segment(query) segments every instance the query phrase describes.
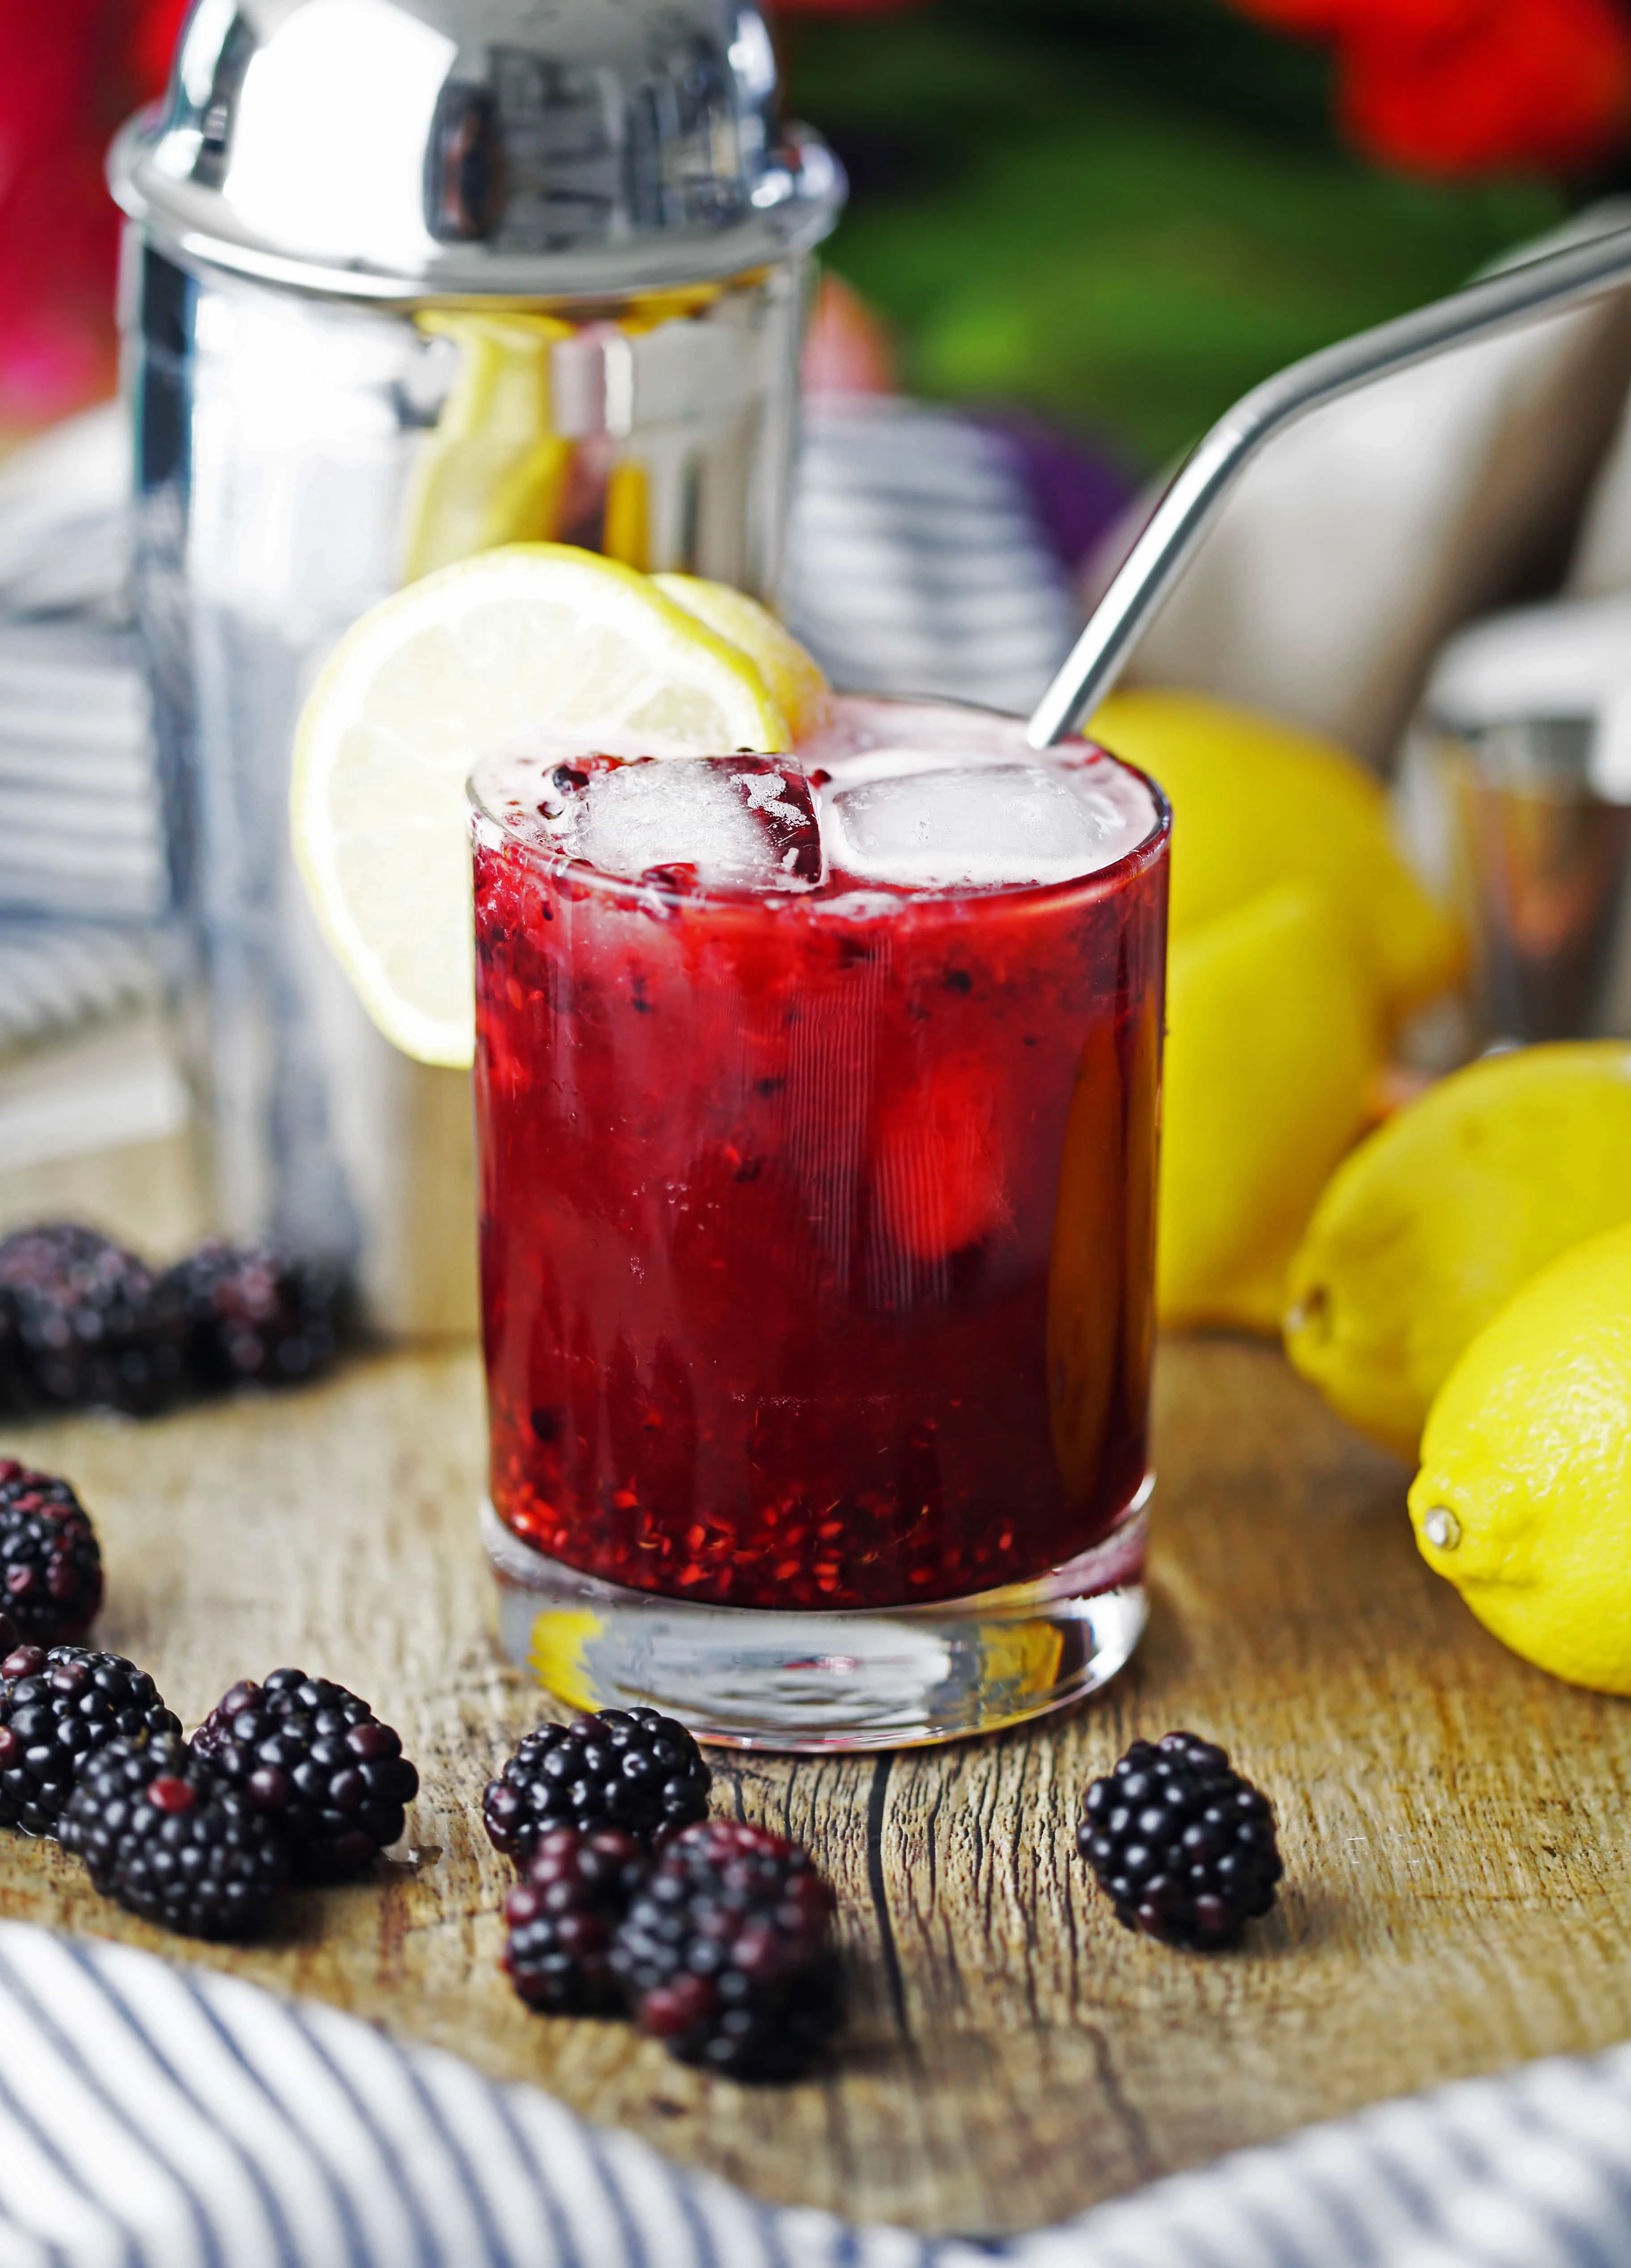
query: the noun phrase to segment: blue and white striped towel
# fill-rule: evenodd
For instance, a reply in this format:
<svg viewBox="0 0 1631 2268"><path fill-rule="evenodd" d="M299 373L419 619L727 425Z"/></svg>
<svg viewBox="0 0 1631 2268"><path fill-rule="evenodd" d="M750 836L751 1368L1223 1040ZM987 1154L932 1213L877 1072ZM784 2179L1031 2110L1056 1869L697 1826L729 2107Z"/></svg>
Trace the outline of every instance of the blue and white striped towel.
<svg viewBox="0 0 1631 2268"><path fill-rule="evenodd" d="M532 2087L495 2085L443 2051L395 2044L358 2020L316 2004L286 2004L238 1979L172 1966L142 1952L0 1924L0 2268L975 2268L995 2258L1017 2268L1627 2268L1631 2262L1631 2050L1539 2063L1502 2080L1468 2082L1385 2106L1168 2180L1052 2229L993 2244L848 2226L824 2213L769 2208L715 2178L678 2169L632 2136L591 2126Z"/></svg>
<svg viewBox="0 0 1631 2268"><path fill-rule="evenodd" d="M1022 713L1031 708L1069 650L1081 623L1066 572L1044 534L1009 442L956 413L892 397L860 396L823 401L808 408L793 498L783 595L787 621L840 688L962 699Z"/></svg>

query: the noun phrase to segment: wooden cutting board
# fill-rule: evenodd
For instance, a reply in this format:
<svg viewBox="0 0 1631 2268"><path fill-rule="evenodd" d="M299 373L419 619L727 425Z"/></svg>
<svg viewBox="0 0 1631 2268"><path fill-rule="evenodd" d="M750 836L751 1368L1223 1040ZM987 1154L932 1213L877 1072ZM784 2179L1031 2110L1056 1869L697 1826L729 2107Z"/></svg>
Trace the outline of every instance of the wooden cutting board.
<svg viewBox="0 0 1631 2268"><path fill-rule="evenodd" d="M855 2014L832 2071L786 2091L751 2091L699 2078L622 2026L528 2016L496 1969L506 1870L479 1830L482 1783L543 1705L494 1651L491 1587L475 1533L482 1443L479 1373L469 1352L365 1359L305 1395L219 1405L144 1425L100 1418L9 1429L0 1447L71 1477L100 1523L111 1585L100 1640L149 1666L189 1727L235 1678L292 1661L355 1686L402 1729L424 1775L409 1859L364 1884L290 1900L277 1936L242 1952L168 1940L105 1904L56 1848L0 1834L0 1913L117 1938L321 1999L523 2080L772 2198L930 2228L985 2233L1044 2223L1164 2172L1386 2095L1552 2051L1597 2047L1631 2035L1631 1712L1557 1684L1504 1653L1417 1558L1403 1510L1404 1471L1349 1435L1269 1349L1221 1337L1170 1343L1161 1355L1152 1626L1135 1664L1100 1699L1042 1727L945 1749L852 1761L716 1757L718 1805L806 1840L838 1886ZM1073 1851L1081 1790L1133 1739L1185 1726L1222 1741L1276 1801L1288 1874L1280 1909L1233 1955L1185 1958L1122 1933Z"/></svg>

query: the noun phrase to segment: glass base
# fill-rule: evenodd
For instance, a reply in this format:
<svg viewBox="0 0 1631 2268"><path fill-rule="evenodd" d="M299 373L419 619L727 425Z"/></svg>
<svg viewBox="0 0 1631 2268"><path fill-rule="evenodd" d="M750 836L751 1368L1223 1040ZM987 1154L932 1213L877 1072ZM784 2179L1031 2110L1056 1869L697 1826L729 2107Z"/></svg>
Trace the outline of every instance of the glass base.
<svg viewBox="0 0 1631 2268"><path fill-rule="evenodd" d="M1090 1550L1032 1582L915 1608L810 1611L714 1607L634 1590L585 1576L523 1543L483 1504L482 1530L500 1588L500 1634L506 1653L559 1698L583 1711L648 1705L679 1717L700 1740L726 1746L796 1752L899 1749L987 1733L1063 1707L1104 1684L1130 1657L1148 1618L1141 1582L1151 1480L1147 1479L1114 1532Z"/></svg>

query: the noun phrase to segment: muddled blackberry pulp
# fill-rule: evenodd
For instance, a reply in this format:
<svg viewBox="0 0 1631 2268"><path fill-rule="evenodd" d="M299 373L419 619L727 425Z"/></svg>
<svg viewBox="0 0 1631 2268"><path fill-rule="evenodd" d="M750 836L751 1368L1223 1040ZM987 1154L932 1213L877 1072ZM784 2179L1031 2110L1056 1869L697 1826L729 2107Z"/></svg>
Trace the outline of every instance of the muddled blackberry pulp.
<svg viewBox="0 0 1631 2268"><path fill-rule="evenodd" d="M616 880L483 821L476 852L483 1300L496 1509L518 1535L584 1572L653 1591L734 1605L849 1607L934 1601L1035 1576L1092 1545L1118 1521L1143 1479L1166 881L1165 828L1160 818L1102 872L1038 887L895 887L834 863L811 885L806 833L788 821L786 888L710 886L651 828L644 880ZM748 803L776 794L776 759L738 766ZM1065 760L1112 789L1130 776L1084 746ZM901 721L951 717L968 736L968 712L912 709Z"/></svg>

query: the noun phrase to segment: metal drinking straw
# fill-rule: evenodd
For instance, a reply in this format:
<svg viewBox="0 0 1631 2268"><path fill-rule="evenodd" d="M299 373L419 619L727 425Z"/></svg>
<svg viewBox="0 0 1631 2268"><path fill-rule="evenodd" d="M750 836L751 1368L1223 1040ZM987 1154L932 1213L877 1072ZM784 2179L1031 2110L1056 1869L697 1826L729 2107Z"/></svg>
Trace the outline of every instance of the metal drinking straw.
<svg viewBox="0 0 1631 2268"><path fill-rule="evenodd" d="M1039 750L1066 737L1111 688L1142 630L1184 569L1244 468L1271 438L1309 411L1465 342L1519 327L1541 314L1590 299L1631 278L1631 225L1620 228L1509 268L1439 301L1320 350L1255 387L1225 415L1188 457L1030 719L1027 739Z"/></svg>

